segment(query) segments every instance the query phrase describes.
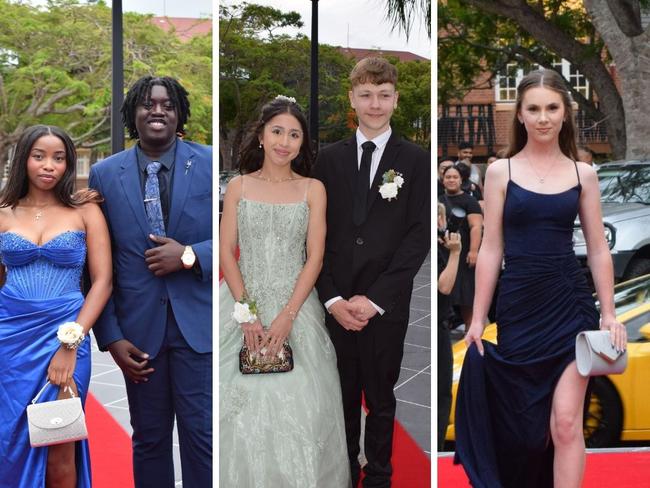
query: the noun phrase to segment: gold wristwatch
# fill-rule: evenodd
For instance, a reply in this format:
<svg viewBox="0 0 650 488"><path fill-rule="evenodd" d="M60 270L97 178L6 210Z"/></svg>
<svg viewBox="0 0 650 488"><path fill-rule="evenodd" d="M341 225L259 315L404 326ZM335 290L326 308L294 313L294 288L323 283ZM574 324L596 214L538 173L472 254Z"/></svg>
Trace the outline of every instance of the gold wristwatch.
<svg viewBox="0 0 650 488"><path fill-rule="evenodd" d="M185 246L184 252L181 257L182 266L186 269L191 269L194 265L196 261L196 256L191 246Z"/></svg>

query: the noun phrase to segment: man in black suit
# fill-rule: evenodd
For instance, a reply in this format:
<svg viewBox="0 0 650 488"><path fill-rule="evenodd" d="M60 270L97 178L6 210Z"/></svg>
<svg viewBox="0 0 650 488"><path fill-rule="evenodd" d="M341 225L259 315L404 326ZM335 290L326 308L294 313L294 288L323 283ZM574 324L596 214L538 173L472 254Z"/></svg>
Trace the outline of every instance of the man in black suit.
<svg viewBox="0 0 650 488"><path fill-rule="evenodd" d="M368 463L364 468L364 487L389 487L392 471L391 462L393 431L396 402L393 389L398 379L409 315L409 307L413 280L430 248L430 155L417 146L400 138L391 130L390 120L398 101L396 68L383 58L366 58L357 64L351 74L350 102L358 117L359 127L353 137L323 148L317 158L314 176L323 182L327 191L327 236L323 268L316 287L328 313L326 323L336 350L343 397L348 452L352 476L352 486L356 488L360 475L358 457L361 426L361 400L363 392L367 409L364 450Z"/></svg>

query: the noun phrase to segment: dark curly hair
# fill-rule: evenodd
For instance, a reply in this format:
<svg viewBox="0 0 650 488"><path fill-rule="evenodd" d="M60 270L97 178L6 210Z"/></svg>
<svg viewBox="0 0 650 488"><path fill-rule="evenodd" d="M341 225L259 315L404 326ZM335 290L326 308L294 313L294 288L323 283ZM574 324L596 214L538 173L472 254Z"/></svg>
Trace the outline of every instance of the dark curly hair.
<svg viewBox="0 0 650 488"><path fill-rule="evenodd" d="M303 132L303 140L298 155L291 163L291 169L302 176L309 176L311 170L313 155L306 119L299 105L285 97L275 99L263 106L259 119L254 124L245 140L240 152L239 163L239 170L241 174L247 174L259 170L262 166L264 158L264 151L259 142L259 138L265 126L271 119L280 114L287 113L294 116L300 124Z"/></svg>
<svg viewBox="0 0 650 488"><path fill-rule="evenodd" d="M43 136L54 136L61 140L65 149L66 167L63 175L53 190L61 203L69 207L75 207L87 202L99 202L103 200L95 190L84 190L74 193L76 174L77 153L73 142L68 134L57 126L36 125L28 128L22 133L16 145L6 185L0 194L0 207L8 207L15 208L18 204L20 199L26 196L29 188L29 181L27 173L27 163L34 143Z"/></svg>
<svg viewBox="0 0 650 488"><path fill-rule="evenodd" d="M122 120L129 133L130 139L138 139L139 137L135 123L135 117L136 107L150 97L152 86L162 86L166 89L177 115L178 123L177 122L176 132L181 135L185 134L184 126L190 115L190 105L188 97L188 93L185 89L176 79L169 77L162 77L144 76L135 82L133 86L128 90L121 108Z"/></svg>

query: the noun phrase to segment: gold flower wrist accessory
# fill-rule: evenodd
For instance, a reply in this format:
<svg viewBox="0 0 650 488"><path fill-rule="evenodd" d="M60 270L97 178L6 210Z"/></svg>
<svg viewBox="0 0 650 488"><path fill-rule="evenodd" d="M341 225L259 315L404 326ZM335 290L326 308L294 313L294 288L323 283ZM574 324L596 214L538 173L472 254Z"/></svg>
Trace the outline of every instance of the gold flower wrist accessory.
<svg viewBox="0 0 650 488"><path fill-rule="evenodd" d="M83 328L78 322L67 322L59 326L57 333L57 337L60 343L68 350L76 350L85 338Z"/></svg>

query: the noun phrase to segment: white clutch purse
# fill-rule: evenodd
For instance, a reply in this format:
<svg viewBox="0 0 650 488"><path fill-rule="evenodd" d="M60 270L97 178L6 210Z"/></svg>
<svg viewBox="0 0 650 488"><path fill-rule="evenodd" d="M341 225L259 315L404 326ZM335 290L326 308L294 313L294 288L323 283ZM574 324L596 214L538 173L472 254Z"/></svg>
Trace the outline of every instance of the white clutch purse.
<svg viewBox="0 0 650 488"><path fill-rule="evenodd" d="M627 365L627 350L619 353L611 343L610 334L609 330L595 330L593 331L584 331L579 333L576 338L576 363L578 371L582 376L594 376L615 374L619 374L623 373Z"/></svg>
<svg viewBox="0 0 650 488"><path fill-rule="evenodd" d="M80 398L75 396L71 388L66 385L65 390L70 393L71 398L41 403L35 403L49 384L49 380L27 407L27 415L30 443L32 447L39 447L65 443L84 439L88 437L85 421L85 417Z"/></svg>

